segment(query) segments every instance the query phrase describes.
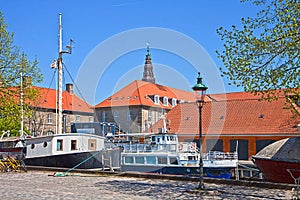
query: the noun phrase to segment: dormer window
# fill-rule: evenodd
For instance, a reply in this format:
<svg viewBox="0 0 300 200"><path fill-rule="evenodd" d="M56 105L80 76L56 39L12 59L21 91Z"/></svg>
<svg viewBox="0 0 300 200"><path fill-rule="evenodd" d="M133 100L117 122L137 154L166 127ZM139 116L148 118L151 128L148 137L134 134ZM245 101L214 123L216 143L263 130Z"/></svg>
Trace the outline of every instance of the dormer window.
<svg viewBox="0 0 300 200"><path fill-rule="evenodd" d="M154 102L155 104L159 104L159 97L160 96L156 95L154 97Z"/></svg>
<svg viewBox="0 0 300 200"><path fill-rule="evenodd" d="M174 98L172 98L172 107L176 106L177 104L177 100Z"/></svg>
<svg viewBox="0 0 300 200"><path fill-rule="evenodd" d="M163 104L164 106L168 106L168 97L164 97L163 100Z"/></svg>

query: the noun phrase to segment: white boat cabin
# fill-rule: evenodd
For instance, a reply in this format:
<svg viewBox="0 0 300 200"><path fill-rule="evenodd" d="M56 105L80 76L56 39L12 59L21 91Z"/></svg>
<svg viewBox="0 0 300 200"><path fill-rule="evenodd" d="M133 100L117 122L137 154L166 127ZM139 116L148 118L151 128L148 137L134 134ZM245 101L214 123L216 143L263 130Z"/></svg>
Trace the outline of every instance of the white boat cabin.
<svg viewBox="0 0 300 200"><path fill-rule="evenodd" d="M101 136L91 134L75 133L69 133L67 134L57 134L39 137L27 139L26 144L26 158L32 158L36 157L56 155L80 152L95 151L104 149L104 142L105 138Z"/></svg>

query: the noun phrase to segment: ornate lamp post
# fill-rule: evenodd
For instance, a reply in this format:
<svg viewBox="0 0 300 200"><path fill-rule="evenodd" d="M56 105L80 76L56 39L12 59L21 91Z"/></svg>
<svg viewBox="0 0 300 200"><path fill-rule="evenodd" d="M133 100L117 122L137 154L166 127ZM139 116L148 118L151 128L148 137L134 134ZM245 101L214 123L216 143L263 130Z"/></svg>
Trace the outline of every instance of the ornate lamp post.
<svg viewBox="0 0 300 200"><path fill-rule="evenodd" d="M202 82L202 77L200 76L200 72L198 72L197 83L192 89L194 90L196 99L196 102L198 106L199 112L199 143L200 157L199 168L200 172L199 189L203 189L205 188L204 184L203 175L203 169L202 146L202 108L204 105L205 104L204 99L206 94L206 90L208 89Z"/></svg>

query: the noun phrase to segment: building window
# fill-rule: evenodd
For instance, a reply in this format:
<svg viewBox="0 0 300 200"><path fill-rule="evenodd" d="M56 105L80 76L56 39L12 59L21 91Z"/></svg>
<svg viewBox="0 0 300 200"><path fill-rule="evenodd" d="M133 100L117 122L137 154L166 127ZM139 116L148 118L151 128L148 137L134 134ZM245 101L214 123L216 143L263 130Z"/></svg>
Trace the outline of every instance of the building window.
<svg viewBox="0 0 300 200"><path fill-rule="evenodd" d="M127 114L127 120L130 121L132 120L132 115L131 111L128 111Z"/></svg>
<svg viewBox="0 0 300 200"><path fill-rule="evenodd" d="M47 118L47 122L48 124L52 124L53 122L52 117L52 113L48 113Z"/></svg>
<svg viewBox="0 0 300 200"><path fill-rule="evenodd" d="M57 141L57 151L62 151L63 149L63 140L59 139Z"/></svg>
<svg viewBox="0 0 300 200"><path fill-rule="evenodd" d="M163 104L164 106L168 106L168 97L164 97L163 100Z"/></svg>
<svg viewBox="0 0 300 200"><path fill-rule="evenodd" d="M154 102L155 104L159 104L159 97L160 96L156 95L154 97Z"/></svg>
<svg viewBox="0 0 300 200"><path fill-rule="evenodd" d="M119 114L116 110L114 113L114 120L115 122L119 122Z"/></svg>
<svg viewBox="0 0 300 200"><path fill-rule="evenodd" d="M90 116L89 118L89 122L94 122L94 117Z"/></svg>
<svg viewBox="0 0 300 200"><path fill-rule="evenodd" d="M76 150L77 148L77 140L71 140L71 150Z"/></svg>
<svg viewBox="0 0 300 200"><path fill-rule="evenodd" d="M172 107L176 106L177 104L177 100L174 98L172 98Z"/></svg>
<svg viewBox="0 0 300 200"><path fill-rule="evenodd" d="M106 122L106 112L104 112L106 111L102 112L102 122Z"/></svg>
<svg viewBox="0 0 300 200"><path fill-rule="evenodd" d="M152 120L152 111L150 109L148 112L148 122L150 122L151 124Z"/></svg>
<svg viewBox="0 0 300 200"><path fill-rule="evenodd" d="M80 122L80 116L77 115L76 118L76 122Z"/></svg>

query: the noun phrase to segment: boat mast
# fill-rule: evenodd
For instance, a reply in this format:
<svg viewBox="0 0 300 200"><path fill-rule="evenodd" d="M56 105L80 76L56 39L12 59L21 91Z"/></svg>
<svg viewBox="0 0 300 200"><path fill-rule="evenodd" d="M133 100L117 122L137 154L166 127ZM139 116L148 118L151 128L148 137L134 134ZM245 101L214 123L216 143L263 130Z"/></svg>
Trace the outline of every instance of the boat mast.
<svg viewBox="0 0 300 200"><path fill-rule="evenodd" d="M59 37L58 44L59 42L58 47L58 59L57 63L58 73L58 116L57 120L58 128L56 132L57 133L62 133L62 128L63 126L62 121L63 117L62 112L62 84L63 70L63 66L62 55L65 53L71 54L72 52L72 39L70 39L70 45L66 47L69 50L65 51L63 50L62 43L62 13L59 13L59 30L58 39Z"/></svg>
<svg viewBox="0 0 300 200"><path fill-rule="evenodd" d="M24 96L23 89L23 80L22 67L22 63L20 67L21 68L20 73L20 97L21 113L21 118L20 137L23 138L24 136L23 132L24 130L24 116L23 101L23 94Z"/></svg>
<svg viewBox="0 0 300 200"><path fill-rule="evenodd" d="M57 125L58 123L58 128L56 133L62 133L62 72L62 53L63 55L62 46L62 15L63 14L59 13L59 47L58 52L59 50L58 59L58 118Z"/></svg>

